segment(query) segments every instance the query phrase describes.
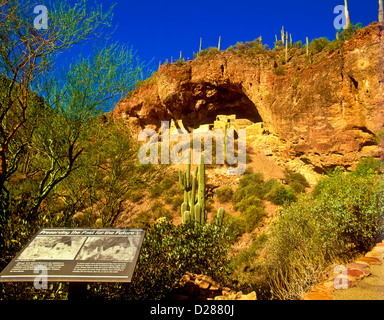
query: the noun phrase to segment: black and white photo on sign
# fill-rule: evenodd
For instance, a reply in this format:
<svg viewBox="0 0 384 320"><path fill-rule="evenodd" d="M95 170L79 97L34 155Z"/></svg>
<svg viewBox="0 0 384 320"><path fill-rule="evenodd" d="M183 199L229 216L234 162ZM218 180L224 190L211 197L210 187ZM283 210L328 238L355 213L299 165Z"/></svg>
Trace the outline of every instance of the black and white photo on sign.
<svg viewBox="0 0 384 320"><path fill-rule="evenodd" d="M87 237L56 236L37 236L30 244L20 255L17 260L73 260L76 256Z"/></svg>
<svg viewBox="0 0 384 320"><path fill-rule="evenodd" d="M110 260L129 261L133 260L137 249L137 245L131 242L131 240L126 237L104 237L89 237L83 246L78 254L75 259L78 260Z"/></svg>

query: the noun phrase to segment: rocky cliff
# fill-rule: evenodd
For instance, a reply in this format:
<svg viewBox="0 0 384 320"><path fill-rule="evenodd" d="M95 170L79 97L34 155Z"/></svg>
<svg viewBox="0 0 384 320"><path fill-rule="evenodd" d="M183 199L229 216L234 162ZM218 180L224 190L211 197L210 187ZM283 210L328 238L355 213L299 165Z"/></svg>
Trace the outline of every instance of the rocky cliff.
<svg viewBox="0 0 384 320"><path fill-rule="evenodd" d="M362 155L380 155L380 150L376 144L375 133L384 126L384 24L374 23L357 32L350 40L344 42L340 48L333 51L322 51L308 58L302 50L294 48L289 49L288 61L282 60L283 50L270 50L254 55L227 50L221 53L209 54L187 62L162 65L157 72L140 87L118 102L113 113L115 118L122 118L131 123L142 127L151 126L159 128L161 120L182 120L185 127L195 128L202 124L212 123L218 114L236 114L237 118L246 118L255 122L263 122L266 131L277 136L289 146L290 157L301 157L302 160L324 169L339 165L347 167L352 164Z"/></svg>

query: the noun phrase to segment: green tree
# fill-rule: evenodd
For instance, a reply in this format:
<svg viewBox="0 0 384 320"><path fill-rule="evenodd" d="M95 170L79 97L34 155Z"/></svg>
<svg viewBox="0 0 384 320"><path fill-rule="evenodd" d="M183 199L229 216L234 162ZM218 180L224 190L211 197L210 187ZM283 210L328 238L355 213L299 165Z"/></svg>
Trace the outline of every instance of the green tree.
<svg viewBox="0 0 384 320"><path fill-rule="evenodd" d="M92 133L90 129L95 117L116 101L117 96L133 88L136 79L141 76L142 66L137 59L132 49L116 44L95 47L92 54L69 61L68 66L60 69L55 66L58 55L70 49L75 45L86 44L88 40L104 39L112 17L112 8L104 12L101 5L92 7L84 0L71 7L67 1L53 1L46 4L49 14L49 25L47 29L33 30L32 16L34 5L31 1L2 0L1 4L0 37L0 176L0 251L3 261L7 261L36 228L43 223L51 223L41 209L44 201L70 174L79 169L85 160L80 160L90 147L88 142L92 140Z"/></svg>

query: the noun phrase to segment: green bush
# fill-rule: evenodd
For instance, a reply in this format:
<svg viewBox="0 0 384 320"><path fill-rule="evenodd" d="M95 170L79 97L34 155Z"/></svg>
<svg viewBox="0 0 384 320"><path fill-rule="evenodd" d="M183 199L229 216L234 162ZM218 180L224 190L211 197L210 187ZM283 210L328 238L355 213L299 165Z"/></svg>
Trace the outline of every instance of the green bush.
<svg viewBox="0 0 384 320"><path fill-rule="evenodd" d="M132 225L135 228L148 228L151 226L152 220L152 216L149 210L141 210L133 220Z"/></svg>
<svg viewBox="0 0 384 320"><path fill-rule="evenodd" d="M295 48L300 49L302 48L302 41L300 40L296 42L293 44L294 49Z"/></svg>
<svg viewBox="0 0 384 320"><path fill-rule="evenodd" d="M169 210L166 209L161 201L157 200L152 204L152 205L150 210L141 210L133 220L133 226L137 228L147 228L151 226L155 221L161 218L166 218L172 221L172 215Z"/></svg>
<svg viewBox="0 0 384 320"><path fill-rule="evenodd" d="M267 198L266 194L267 195L275 186L281 185L282 184L275 179L270 179L265 182L263 188L264 186L265 198Z"/></svg>
<svg viewBox="0 0 384 320"><path fill-rule="evenodd" d="M248 196L243 198L239 201L234 204L235 209L241 212L244 212L247 208L248 206L255 205L261 207L263 207L263 203L258 196L254 195L250 195Z"/></svg>
<svg viewBox="0 0 384 320"><path fill-rule="evenodd" d="M246 223L243 217L238 217L234 215L229 214L225 214L224 219L224 226L226 226L231 236L231 238L235 239L239 237L246 232L247 228Z"/></svg>
<svg viewBox="0 0 384 320"><path fill-rule="evenodd" d="M263 250L264 250L268 240L268 236L264 233L260 233L255 238L249 248L241 251L231 258L231 265L234 271L232 275L233 285L236 290L245 292L256 291L258 299L270 299L269 290L268 286L265 280L265 269L262 260L258 259Z"/></svg>
<svg viewBox="0 0 384 320"><path fill-rule="evenodd" d="M169 219L170 220L172 220L172 216L170 212L164 207L163 203L157 200L152 204L151 209L153 220L157 220L157 219L165 217Z"/></svg>
<svg viewBox="0 0 384 320"><path fill-rule="evenodd" d="M175 186L176 182L178 178L179 177L175 178L174 174L170 176L164 175L166 176L160 176L156 179L154 184L149 188L150 197L153 198L157 198L168 195L174 191L172 187Z"/></svg>
<svg viewBox="0 0 384 320"><path fill-rule="evenodd" d="M360 23L354 24L356 25L351 24L345 29L343 29L338 32L338 36L340 40L348 40L358 31L362 28L362 24Z"/></svg>
<svg viewBox="0 0 384 320"><path fill-rule="evenodd" d="M317 223L317 227L322 231L323 237L323 244L341 255L355 251L360 252L368 251L382 235L383 231L383 178L372 173L361 175L357 171L347 174L340 171L336 171L332 174L323 180L314 194L315 208L319 217Z"/></svg>
<svg viewBox="0 0 384 320"><path fill-rule="evenodd" d="M308 290L319 278L330 264L337 262L342 263L351 259L357 254L361 254L371 249L377 241L383 238L383 229L384 181L382 177L372 173L365 175L361 175L354 172L348 174L336 169L332 174L321 179L311 195L301 194L296 202L282 208L279 213L278 217L271 228L270 239L267 248L267 254L269 258L269 283L276 297L283 299L299 299L302 293Z"/></svg>
<svg viewBox="0 0 384 320"><path fill-rule="evenodd" d="M242 213L246 224L246 232L250 232L256 228L262 220L265 215L264 206L262 201L257 196L253 195L254 196L249 196L244 198L240 201L235 204L235 208Z"/></svg>
<svg viewBox="0 0 384 320"><path fill-rule="evenodd" d="M286 205L297 200L294 191L291 187L285 187L275 179L271 179L265 182L264 182L262 173L257 173L253 174L245 174L243 178L239 182L239 186L235 191L233 197L234 208L243 214L247 226L246 230L251 231L259 225L265 215L263 200L268 200L279 205Z"/></svg>
<svg viewBox="0 0 384 320"><path fill-rule="evenodd" d="M236 204L249 197L254 196L259 197L257 198L262 199L264 196L264 191L263 186L258 184L252 183L252 184L242 187L239 186L235 191L233 197L233 202Z"/></svg>
<svg viewBox="0 0 384 320"><path fill-rule="evenodd" d="M325 48L323 49L326 50L330 53L331 53L336 50L340 49L343 43L343 41L339 39L335 39L335 40L329 42Z"/></svg>
<svg viewBox="0 0 384 320"><path fill-rule="evenodd" d="M375 132L374 142L376 145L380 145L384 144L384 127L381 128L381 129Z"/></svg>
<svg viewBox="0 0 384 320"><path fill-rule="evenodd" d="M264 207L262 199L263 199L265 194L264 185L263 175L260 173L256 173L254 174L246 174L239 182L239 186L236 190L233 196L233 200L235 209L241 212L243 215L246 226L245 231L249 232L255 229L260 223L265 215Z"/></svg>
<svg viewBox="0 0 384 320"><path fill-rule="evenodd" d="M320 52L329 44L329 40L327 38L323 37L320 38L312 40L310 44L309 45L309 50L312 54L316 54Z"/></svg>
<svg viewBox="0 0 384 320"><path fill-rule="evenodd" d="M178 281L181 277L187 271L194 273L203 273L224 284L227 283L230 272L229 258L228 257L230 239L226 229L208 224L198 225L194 225L190 223L177 226L172 225L166 218L160 220L147 230L139 259L131 285L125 289L121 288L118 298L123 299L141 300L148 299L156 300L167 297L177 286Z"/></svg>
<svg viewBox="0 0 384 320"><path fill-rule="evenodd" d="M246 224L246 231L249 232L253 231L257 226L259 226L266 214L265 215L264 207L256 205L249 205L243 212L244 217Z"/></svg>
<svg viewBox="0 0 384 320"><path fill-rule="evenodd" d="M197 56L200 57L208 55L212 55L219 54L220 52L218 48L216 47L211 47L204 49L197 53Z"/></svg>
<svg viewBox="0 0 384 320"><path fill-rule="evenodd" d="M297 199L292 188L283 186L281 183L277 183L272 186L270 190L265 196L266 199L274 203L275 204L280 205L289 204L296 201Z"/></svg>
<svg viewBox="0 0 384 320"><path fill-rule="evenodd" d="M240 178L239 185L240 187L244 187L251 184L260 184L260 185L264 183L264 178L262 173L252 173L250 174L246 174L241 180Z"/></svg>
<svg viewBox="0 0 384 320"><path fill-rule="evenodd" d="M224 203L232 201L233 195L234 193L232 189L228 186L225 186L218 189L217 189L215 193L220 203Z"/></svg>
<svg viewBox="0 0 384 320"><path fill-rule="evenodd" d="M307 187L309 187L309 185L305 177L301 174L297 172L289 171L288 169L285 174L285 180L290 187L292 187L295 192L298 193L304 192Z"/></svg>
<svg viewBox="0 0 384 320"><path fill-rule="evenodd" d="M368 157L365 157L361 158L355 169L355 174L363 176L380 173L384 166L382 161L378 159L376 159L372 156Z"/></svg>

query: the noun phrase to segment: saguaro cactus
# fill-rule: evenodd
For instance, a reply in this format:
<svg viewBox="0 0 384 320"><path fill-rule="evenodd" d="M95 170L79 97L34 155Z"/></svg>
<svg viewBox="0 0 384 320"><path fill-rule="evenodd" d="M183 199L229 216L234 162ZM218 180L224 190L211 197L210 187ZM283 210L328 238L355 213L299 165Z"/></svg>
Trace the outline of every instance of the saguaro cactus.
<svg viewBox="0 0 384 320"><path fill-rule="evenodd" d="M347 0L344 0L345 4L345 10L346 24L344 28L346 29L351 24L350 19L348 7Z"/></svg>
<svg viewBox="0 0 384 320"><path fill-rule="evenodd" d="M383 22L384 20L384 15L383 4L383 0L379 0L379 13L378 18L379 22Z"/></svg>
<svg viewBox="0 0 384 320"><path fill-rule="evenodd" d="M187 203L188 203L188 192L191 191L191 183L190 166L190 162L187 167L187 172L179 171L179 182L180 186L184 191L184 202Z"/></svg>
<svg viewBox="0 0 384 320"><path fill-rule="evenodd" d="M188 211L184 211L182 217L182 222L183 224L188 222L192 220L191 219L190 212Z"/></svg>
<svg viewBox="0 0 384 320"><path fill-rule="evenodd" d="M205 173L204 154L201 154L200 163L196 169L193 177L190 173L191 167L190 162L187 166L187 172L179 171L179 182L181 187L184 191L184 201L181 207L181 211L183 223L189 219L185 219L184 213L188 211L190 219L202 223L206 222L207 218L205 210L206 205L205 204ZM197 188L197 200L196 197L196 186Z"/></svg>
<svg viewBox="0 0 384 320"><path fill-rule="evenodd" d="M224 217L224 210L221 206L218 210L217 215L215 219L215 221L216 225L221 226L222 226Z"/></svg>
<svg viewBox="0 0 384 320"><path fill-rule="evenodd" d="M205 210L206 206L205 205L205 172L204 155L205 154L201 153L199 168L198 188L198 203L200 203L201 207L201 213L204 218L205 222L206 221L206 217Z"/></svg>
<svg viewBox="0 0 384 320"><path fill-rule="evenodd" d="M207 222L206 202L205 191L205 170L204 155L202 152L199 166L195 168L195 173L192 177L190 173L191 167L190 162L187 166L187 172L179 171L179 182L181 187L184 191L184 201L181 205L182 224L186 223L190 221L195 221L198 223L202 224ZM224 209L220 208L213 222L218 226L222 226L224 214ZM196 197L196 186L197 188L197 200Z"/></svg>
<svg viewBox="0 0 384 320"><path fill-rule="evenodd" d="M285 37L284 26L282 26L281 35L281 39L283 47L285 44Z"/></svg>
<svg viewBox="0 0 384 320"><path fill-rule="evenodd" d="M288 61L288 39L287 40L286 38L285 47L285 63L289 62ZM287 38L288 38L288 33L287 34Z"/></svg>

